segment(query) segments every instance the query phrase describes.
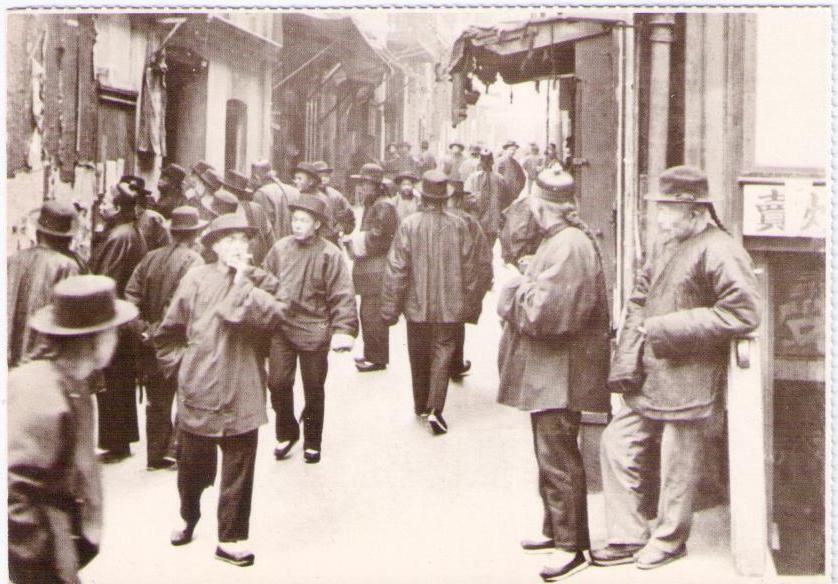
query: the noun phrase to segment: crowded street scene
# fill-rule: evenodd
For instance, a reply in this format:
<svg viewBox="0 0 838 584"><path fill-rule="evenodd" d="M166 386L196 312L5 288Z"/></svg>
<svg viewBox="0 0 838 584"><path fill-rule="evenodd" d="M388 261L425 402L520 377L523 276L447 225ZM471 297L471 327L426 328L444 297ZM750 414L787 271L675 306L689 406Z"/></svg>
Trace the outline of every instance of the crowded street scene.
<svg viewBox="0 0 838 584"><path fill-rule="evenodd" d="M8 580L17 584L308 582L383 583L652 582L828 582L831 576L828 482L826 263L829 232L830 8L745 9L504 8L295 10L6 12L6 204Z"/></svg>

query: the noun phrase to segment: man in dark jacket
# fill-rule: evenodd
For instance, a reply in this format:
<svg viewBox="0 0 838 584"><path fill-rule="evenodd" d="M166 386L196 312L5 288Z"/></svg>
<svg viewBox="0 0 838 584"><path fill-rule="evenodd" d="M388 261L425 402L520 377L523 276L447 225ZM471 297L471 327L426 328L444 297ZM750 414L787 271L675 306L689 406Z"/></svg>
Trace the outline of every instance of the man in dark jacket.
<svg viewBox="0 0 838 584"><path fill-rule="evenodd" d="M304 458L307 463L316 463L320 461L325 399L324 387L328 369L328 353L330 346L337 351L351 351L358 327L355 295L346 259L338 248L317 233L328 218L328 208L320 198L302 196L292 203L292 235L278 241L265 258L262 268L277 277L280 283L278 297L291 305L287 318L272 338L269 365L269 385L272 406L276 414L276 446L274 452L276 459L284 459L299 438L300 431L294 410L294 387L296 367L299 359L305 399L302 421L304 425Z"/></svg>
<svg viewBox="0 0 838 584"><path fill-rule="evenodd" d="M417 416L426 416L431 429L435 435L447 433L448 425L442 417L459 327L474 313L478 297L478 278L475 260L475 243L464 220L444 209L449 195L446 175L439 171L428 171L423 175L422 186L423 207L420 211L406 218L399 227L387 260L382 296L381 315L386 325L396 324L400 314L404 313L407 323L407 339L412 379L415 412Z"/></svg>
<svg viewBox="0 0 838 584"><path fill-rule="evenodd" d="M364 357L356 362L356 368L361 372L384 370L389 362L389 331L381 316L382 281L387 261L386 257L398 225L398 218L396 210L383 185L384 170L377 164L364 164L359 175L351 177L358 183L358 191L363 199L364 209L360 229L345 239L354 258L353 279L356 293L360 295L360 319L364 348Z"/></svg>
<svg viewBox="0 0 838 584"><path fill-rule="evenodd" d="M164 374L178 373L178 487L182 525L171 534L171 545L180 546L190 542L201 515L200 500L203 490L213 484L217 470L217 447L222 451L220 494L218 504L218 543L214 557L238 566L251 566L256 558L247 545L259 427L267 422L261 338L281 325L288 306L275 298L280 283L272 275L248 265L249 249L247 238L256 235L256 231L238 212L220 216L212 222L202 237L202 245L213 250L218 261L192 268L182 279L155 336L157 355Z"/></svg>
<svg viewBox="0 0 838 584"><path fill-rule="evenodd" d="M172 403L177 387L176 375L163 375L158 364L151 340L180 281L190 268L203 262L195 246L196 239L207 223L200 220L196 209L190 206L183 206L173 210L170 228L173 243L165 247L149 252L136 267L125 289L125 298L140 309L138 333L142 335L142 343L140 347L140 365L146 391L147 470L155 470L172 466L175 461L174 436L171 418Z"/></svg>
<svg viewBox="0 0 838 584"><path fill-rule="evenodd" d="M652 569L684 556L691 525L692 507L698 476L703 425L717 403L724 382L731 338L753 331L759 324L759 298L751 261L746 251L721 228L709 197L706 175L695 167L678 166L661 173L659 193L645 197L655 204L661 245L654 251L639 276L629 301L609 379L610 390L623 393L624 403L603 433L601 444L601 460L606 508L608 546L592 553L593 564L608 565L635 562L638 568ZM660 489L656 522L651 530L641 510L647 455L656 440L660 440Z"/></svg>
<svg viewBox="0 0 838 584"><path fill-rule="evenodd" d="M119 332L119 342L112 362L104 371L105 391L96 394L99 418L99 447L105 450L100 459L105 463L116 462L130 456L130 443L139 440L136 395L138 340L133 330L123 327ZM128 281L135 268L148 251L145 242L135 224L135 207L138 196L124 183L120 183L115 187L107 191L100 206L100 212L108 227L104 239L95 250L91 268L93 273L112 277L116 282L117 295L122 299Z"/></svg>
<svg viewBox="0 0 838 584"><path fill-rule="evenodd" d="M222 180L215 168L206 161L201 160L196 162L192 165L190 174L185 178L183 184L184 190L184 194L187 200L187 204L196 208L200 212L202 201L206 196L210 198L222 187Z"/></svg>
<svg viewBox="0 0 838 584"><path fill-rule="evenodd" d="M598 249L588 228L577 217L573 194L573 179L565 173L547 170L538 175L539 194L530 198L534 216L545 236L522 275L514 275L499 293L498 313L505 322L498 356L500 379L499 402L531 413L536 458L539 470L539 488L544 508L543 538L522 541L524 550L554 552L553 562L540 575L548 581L569 575L587 565L583 552L590 547L588 530L585 474L577 439L582 411L607 411L609 398L605 385L609 359L609 317L604 275Z"/></svg>
<svg viewBox="0 0 838 584"><path fill-rule="evenodd" d="M346 197L342 193L332 186L332 177L333 169L325 161L321 160L314 163L315 168L317 168L320 179L320 189L327 197L329 205L329 211L334 223L333 228L335 232L333 243L339 244L340 240L343 235L349 234L354 231L356 222L354 212Z"/></svg>
<svg viewBox="0 0 838 584"><path fill-rule="evenodd" d="M277 179L271 168L270 164L267 160L254 163L251 168L251 183L254 190L253 201L261 205L267 212L272 224L275 239L278 240L291 234L291 213L288 205L299 195L298 189L294 186L283 183Z"/></svg>
<svg viewBox="0 0 838 584"><path fill-rule="evenodd" d="M187 174L185 169L176 164L169 164L162 169L160 175L157 185L159 197L156 207L158 212L167 219L171 219L171 216L174 209L183 205L187 204L187 199L183 192L183 181Z"/></svg>
<svg viewBox="0 0 838 584"><path fill-rule="evenodd" d="M503 203L506 185L502 176L493 170L494 157L489 150L484 149L481 153L478 169L469 176L463 179L465 190L470 193L466 200L467 204L467 209L479 222L487 239L490 249L494 249L494 245L501 225L501 212L504 208Z"/></svg>
<svg viewBox="0 0 838 584"><path fill-rule="evenodd" d="M503 177L505 186L500 204L501 211L510 205L520 194L526 185L526 174L522 166L515 158L519 146L515 141L509 140L503 146L503 152L497 164L497 172Z"/></svg>
<svg viewBox="0 0 838 584"><path fill-rule="evenodd" d="M322 190L321 183L321 177L319 171L319 167L313 163L305 162L301 162L294 169L294 182L301 196L309 196L317 198L326 204L328 215L327 220L322 227L321 236L335 244L339 242L337 229L335 227L335 220L332 210L332 205L327 194Z"/></svg>
<svg viewBox="0 0 838 584"><path fill-rule="evenodd" d="M253 201L254 194L247 177L238 171L227 170L223 182L224 188L236 196L239 202L239 210L245 217L249 225L256 229L256 235L251 241L250 246L254 265L260 265L265 256L275 242L275 237L272 224L268 214L262 206Z"/></svg>
<svg viewBox="0 0 838 584"><path fill-rule="evenodd" d="M76 230L78 218L73 207L54 201L48 201L42 206L36 225L37 245L20 251L7 259L7 364L9 368L15 367L36 347L37 333L28 326L29 317L37 310L50 303L54 284L68 277L87 272L87 264L69 248Z"/></svg>
<svg viewBox="0 0 838 584"><path fill-rule="evenodd" d="M44 307L31 316L30 325L46 340L33 359L9 372L7 388L8 538L8 564L10 580L18 584L79 583L77 572L98 554L102 530L102 486L94 448L94 411L90 390L90 376L107 365L113 354L117 340L116 328L137 316L136 307L116 299L114 281L107 277L85 275L66 278L55 286L52 305Z"/></svg>
<svg viewBox="0 0 838 584"><path fill-rule="evenodd" d="M145 180L141 177L134 175L123 175L119 181L128 187L136 196L135 213L136 217L135 224L138 230L143 237L148 251L170 244L170 237L166 225L166 219L156 210L152 192L145 187Z"/></svg>

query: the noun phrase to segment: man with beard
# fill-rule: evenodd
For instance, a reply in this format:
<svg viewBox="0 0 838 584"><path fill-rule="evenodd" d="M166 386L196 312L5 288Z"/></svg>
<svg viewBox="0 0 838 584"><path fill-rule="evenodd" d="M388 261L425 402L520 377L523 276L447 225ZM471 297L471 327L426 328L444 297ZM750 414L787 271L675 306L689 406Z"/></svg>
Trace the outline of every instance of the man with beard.
<svg viewBox="0 0 838 584"><path fill-rule="evenodd" d="M173 210L170 228L173 243L161 249L150 251L136 267L125 289L125 298L139 308L138 333L142 335L142 344L140 348L140 366L146 392L146 414L147 470L155 470L170 467L175 463L175 439L171 418L172 403L177 387L177 381L175 375L163 375L156 358L151 340L180 281L190 268L203 263L196 247L196 239L208 222L200 220L197 210L190 206L183 206Z"/></svg>
<svg viewBox="0 0 838 584"><path fill-rule="evenodd" d="M250 186L250 182L246 176L234 170L226 170L223 184L224 188L235 195L239 203L239 210L245 217L249 225L256 229L256 235L252 239L250 244L254 265L260 265L265 256L275 242L275 238L272 225L267 213L263 207L253 201L253 191Z"/></svg>
<svg viewBox="0 0 838 584"><path fill-rule="evenodd" d="M291 235L291 213L288 205L300 194L296 187L281 182L272 171L270 164L267 160L255 162L251 167L251 184L254 191L252 200L262 206L268 214L272 224L275 240Z"/></svg>
<svg viewBox="0 0 838 584"><path fill-rule="evenodd" d="M186 204L188 200L183 193L182 185L183 181L186 176L186 171L180 166L176 164L169 164L162 169L157 185L159 196L156 208L167 220L171 218L172 211L176 208Z"/></svg>
<svg viewBox="0 0 838 584"><path fill-rule="evenodd" d="M577 442L582 411L608 411L609 397L605 384L608 375L610 333L606 286L599 250L589 229L578 217L573 194L573 179L558 168L544 171L538 177L539 194L528 198L544 238L534 256L527 262L522 275L516 273L499 292L498 314L504 321L498 356L500 380L498 402L530 413L536 459L539 470L539 490L544 507L543 537L521 542L525 552L553 552L552 563L541 572L542 579L550 581L567 576L587 566L583 551L590 547L587 517L587 496L584 466Z"/></svg>
<svg viewBox="0 0 838 584"><path fill-rule="evenodd" d="M388 252L398 225L398 214L383 185L384 170L377 164L364 164L359 175L350 177L357 182L358 193L362 197L364 208L360 229L343 240L350 245L350 252L354 258L353 279L356 293L360 295L360 319L364 349L364 357L355 361L358 372L371 372L385 369L389 362L389 330L382 319L381 308L382 281L385 272Z"/></svg>
<svg viewBox="0 0 838 584"><path fill-rule="evenodd" d="M419 179L415 174L407 172L399 174L395 178L395 182L399 189L393 199L400 224L403 219L418 210L420 203L420 194L416 191L415 186Z"/></svg>
<svg viewBox="0 0 838 584"><path fill-rule="evenodd" d="M466 201L468 210L479 222L487 239L490 249L494 249L494 245L500 228L502 206L506 185L502 176L493 170L494 159L492 153L485 148L480 155L480 164L477 170L464 180L464 190L470 193Z"/></svg>
<svg viewBox="0 0 838 584"><path fill-rule="evenodd" d="M354 212L345 196L339 191L332 186L331 182L333 170L326 162L321 160L314 163L314 167L318 169L320 180L320 190L328 197L330 215L334 220L335 240L332 242L338 244L342 236L354 232L356 222Z"/></svg>
<svg viewBox="0 0 838 584"><path fill-rule="evenodd" d="M48 201L42 205L36 225L37 245L20 251L7 259L7 364L9 368L15 367L30 354L37 344L37 333L27 325L33 313L50 302L54 285L67 277L87 273L87 264L69 248L77 226L78 217L73 207L54 201Z"/></svg>
<svg viewBox="0 0 838 584"><path fill-rule="evenodd" d="M121 328L119 332L119 341L112 362L104 371L105 391L96 394L99 414L99 447L106 451L101 455L102 462L108 463L120 461L130 455L130 443L139 440L136 395L136 385L137 337L131 329ZM135 225L135 210L137 195L123 182L105 192L99 210L108 227L103 240L95 250L91 268L92 273L108 276L116 281L116 294L122 299L128 281L137 265L147 253L146 243Z"/></svg>
<svg viewBox="0 0 838 584"><path fill-rule="evenodd" d="M336 351L351 351L358 328L355 295L346 259L337 247L319 236L319 230L328 218L328 209L323 201L317 197L302 196L292 203L292 235L277 242L265 258L263 268L278 278L280 285L277 296L290 304L287 318L272 337L269 364L269 385L272 406L276 414L276 446L273 452L278 461L284 459L301 435L294 409L294 388L296 367L298 360L306 403L301 418L304 430L304 458L307 463L316 463L320 460L324 418L325 386L328 368L329 347Z"/></svg>

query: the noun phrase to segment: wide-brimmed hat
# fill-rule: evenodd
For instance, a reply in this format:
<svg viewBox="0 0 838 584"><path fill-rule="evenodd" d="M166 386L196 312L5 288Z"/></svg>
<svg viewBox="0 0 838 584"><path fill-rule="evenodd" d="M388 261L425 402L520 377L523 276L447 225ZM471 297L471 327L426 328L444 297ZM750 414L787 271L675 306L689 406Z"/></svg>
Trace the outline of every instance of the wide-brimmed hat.
<svg viewBox="0 0 838 584"><path fill-rule="evenodd" d="M141 177L134 175L126 174L121 177L117 184L117 186L121 184L127 184L132 191L137 195L141 195L143 190L145 189L145 180Z"/></svg>
<svg viewBox="0 0 838 584"><path fill-rule="evenodd" d="M238 197L241 198L248 198L252 195L253 191L251 187L249 178L236 170L229 169L225 171L224 179L222 182L223 186Z"/></svg>
<svg viewBox="0 0 838 584"><path fill-rule="evenodd" d="M172 211L171 218L169 222L169 231L173 233L182 232L194 232L202 230L207 226L208 222L200 219L197 209L189 205L185 205L176 208Z"/></svg>
<svg viewBox="0 0 838 584"><path fill-rule="evenodd" d="M160 176L168 179L177 184L180 184L186 176L187 172L184 168L177 164L172 163L164 167L161 171Z"/></svg>
<svg viewBox="0 0 838 584"><path fill-rule="evenodd" d="M512 147L519 147L519 145L513 140L508 140L503 144L502 148L505 149Z"/></svg>
<svg viewBox="0 0 838 584"><path fill-rule="evenodd" d="M712 205L714 200L709 194L708 182L707 177L701 170L692 166L682 165L666 169L659 177L659 188L657 193L650 193L645 196L645 200L656 202L677 203L700 203Z"/></svg>
<svg viewBox="0 0 838 584"><path fill-rule="evenodd" d="M450 195L447 186L448 180L447 176L442 172L438 170L429 170L424 173L422 177L422 185L421 192L422 196L431 199L447 199Z"/></svg>
<svg viewBox="0 0 838 584"><path fill-rule="evenodd" d="M449 149L454 148L452 147L457 146L461 148L461 150L465 150L465 147L463 143L459 141L453 141L448 145Z"/></svg>
<svg viewBox="0 0 838 584"><path fill-rule="evenodd" d="M207 161L200 160L192 165L191 170L205 185L211 192L217 191L222 185L222 181L216 170Z"/></svg>
<svg viewBox="0 0 838 584"><path fill-rule="evenodd" d="M40 210L36 224L36 231L54 236L72 238L76 230L78 222L78 216L73 206L51 200L44 203Z"/></svg>
<svg viewBox="0 0 838 584"><path fill-rule="evenodd" d="M364 181L371 182L375 184L381 184L384 178L384 170L380 165L373 163L365 163L361 168L358 174L349 176L351 179L357 181Z"/></svg>
<svg viewBox="0 0 838 584"><path fill-rule="evenodd" d="M309 176L317 183L321 182L320 176L320 172L315 164L307 162L300 162L293 170L293 174L298 172L306 174Z"/></svg>
<svg viewBox="0 0 838 584"><path fill-rule="evenodd" d="M333 168L328 165L328 163L322 160L320 160L313 163L313 165L317 170L318 173L323 174L328 174L333 172Z"/></svg>
<svg viewBox="0 0 838 584"><path fill-rule="evenodd" d="M575 184L572 176L563 170L561 166L557 165L543 170L536 176L536 184L539 188L536 192L536 196L547 201L559 203L574 201Z"/></svg>
<svg viewBox="0 0 838 584"><path fill-rule="evenodd" d="M239 205L238 197L223 189L221 189L211 195L206 195L201 198L202 206L214 217L236 212Z"/></svg>
<svg viewBox="0 0 838 584"><path fill-rule="evenodd" d="M291 201L288 206L290 210L300 210L305 211L315 216L324 226L328 221L328 212L327 203L318 196L307 194L300 194Z"/></svg>
<svg viewBox="0 0 838 584"><path fill-rule="evenodd" d="M80 275L69 277L57 283L53 290L53 302L33 314L28 323L31 328L42 334L57 336L74 336L91 334L113 328L133 320L138 314L138 308L130 303L116 298L116 282L107 276L95 275Z"/></svg>
<svg viewBox="0 0 838 584"><path fill-rule="evenodd" d="M207 229L200 239L202 243L207 249L220 239L228 235L235 233L244 233L249 237L253 237L257 230L249 225L246 218L242 214L236 213L230 213L221 215L211 221Z"/></svg>
<svg viewBox="0 0 838 584"><path fill-rule="evenodd" d="M405 171L398 174L394 177L394 182L398 185L403 180L408 179L415 183L421 179L414 172L410 171Z"/></svg>
<svg viewBox="0 0 838 584"><path fill-rule="evenodd" d="M464 181L460 180L456 180L448 179L448 186L451 192L451 196L458 196L466 194L466 192L464 189Z"/></svg>

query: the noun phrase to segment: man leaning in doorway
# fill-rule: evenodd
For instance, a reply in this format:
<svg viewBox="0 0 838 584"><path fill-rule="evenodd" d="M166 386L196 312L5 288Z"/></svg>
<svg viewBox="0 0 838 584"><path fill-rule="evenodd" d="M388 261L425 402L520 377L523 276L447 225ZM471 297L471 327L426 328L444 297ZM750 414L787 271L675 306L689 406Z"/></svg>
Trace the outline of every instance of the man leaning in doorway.
<svg viewBox="0 0 838 584"><path fill-rule="evenodd" d="M639 276L629 301L609 379L610 390L623 394L623 405L603 433L600 453L605 497L608 546L592 552L592 564L605 566L634 562L639 569L653 569L685 556L691 526L693 502L699 471L703 424L713 410L724 381L731 337L752 332L759 325L759 301L752 263L747 253L721 226L708 193L707 177L699 169L678 165L661 173L659 192L645 197L656 205L658 243ZM657 517L651 530L641 510L647 456L656 439L660 439L660 488Z"/></svg>

